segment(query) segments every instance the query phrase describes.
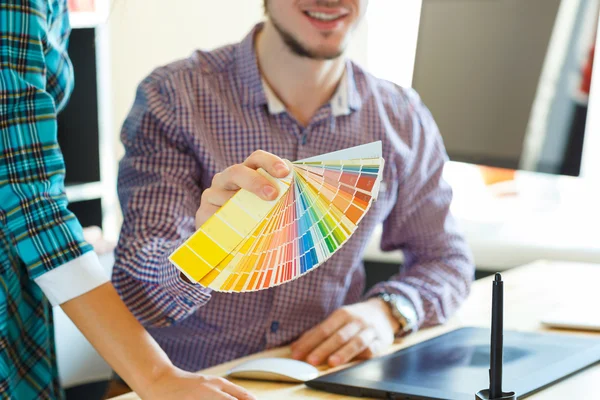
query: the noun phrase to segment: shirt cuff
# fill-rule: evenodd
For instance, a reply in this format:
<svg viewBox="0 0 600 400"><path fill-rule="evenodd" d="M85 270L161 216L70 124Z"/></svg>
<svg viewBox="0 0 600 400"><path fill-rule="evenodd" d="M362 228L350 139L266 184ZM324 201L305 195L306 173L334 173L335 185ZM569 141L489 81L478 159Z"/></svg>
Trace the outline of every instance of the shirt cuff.
<svg viewBox="0 0 600 400"><path fill-rule="evenodd" d="M59 305L84 294L110 281L109 274L104 269L100 263L97 254L93 251L89 251L83 255L37 277L34 280L40 287L53 306Z"/></svg>

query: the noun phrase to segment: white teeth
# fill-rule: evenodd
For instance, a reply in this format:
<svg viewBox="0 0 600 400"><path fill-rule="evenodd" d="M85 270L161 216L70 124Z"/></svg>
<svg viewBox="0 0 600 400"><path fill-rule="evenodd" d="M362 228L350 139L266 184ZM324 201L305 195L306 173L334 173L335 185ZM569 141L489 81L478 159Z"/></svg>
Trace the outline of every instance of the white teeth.
<svg viewBox="0 0 600 400"><path fill-rule="evenodd" d="M337 19L342 16L340 15L342 14L330 14L318 12L314 12L308 11L307 13L310 17L324 21L331 21Z"/></svg>

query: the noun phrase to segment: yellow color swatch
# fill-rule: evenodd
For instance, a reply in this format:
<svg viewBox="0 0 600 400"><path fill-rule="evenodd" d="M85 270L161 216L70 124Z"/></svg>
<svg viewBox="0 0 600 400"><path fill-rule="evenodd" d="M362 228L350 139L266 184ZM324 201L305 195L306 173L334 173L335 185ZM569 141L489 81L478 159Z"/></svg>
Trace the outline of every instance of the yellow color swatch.
<svg viewBox="0 0 600 400"><path fill-rule="evenodd" d="M196 234L193 235L187 243L187 246L198 251L201 251L204 259L211 265L216 265L222 261L230 252L226 251L213 240L207 236L203 230L199 230Z"/></svg>
<svg viewBox="0 0 600 400"><path fill-rule="evenodd" d="M185 265L187 267L183 272L193 281L197 281L201 279L211 271L213 267L208 264L204 261L187 246L181 246L170 258L172 262L179 266Z"/></svg>

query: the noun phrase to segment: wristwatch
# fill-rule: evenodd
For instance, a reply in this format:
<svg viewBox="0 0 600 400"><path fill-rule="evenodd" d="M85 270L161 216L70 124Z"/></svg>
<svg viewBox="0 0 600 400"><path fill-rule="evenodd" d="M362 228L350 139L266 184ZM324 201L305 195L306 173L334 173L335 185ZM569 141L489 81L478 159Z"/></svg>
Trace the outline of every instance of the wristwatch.
<svg viewBox="0 0 600 400"><path fill-rule="evenodd" d="M403 296L395 294L383 292L378 294L377 297L383 300L390 308L393 317L399 322L400 328L397 334L405 334L409 333L415 329L417 324L417 314L411 302Z"/></svg>

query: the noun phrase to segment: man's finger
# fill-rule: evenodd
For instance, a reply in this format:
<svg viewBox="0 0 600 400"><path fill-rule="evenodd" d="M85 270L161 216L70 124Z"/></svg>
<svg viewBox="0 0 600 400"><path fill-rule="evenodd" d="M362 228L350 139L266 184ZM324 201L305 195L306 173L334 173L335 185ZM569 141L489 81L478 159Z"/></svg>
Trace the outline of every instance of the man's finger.
<svg viewBox="0 0 600 400"><path fill-rule="evenodd" d="M350 322L331 335L307 356L307 361L311 364L318 365L329 358L333 354L343 347L357 335L360 333L363 328L362 324L358 321L355 320Z"/></svg>
<svg viewBox="0 0 600 400"><path fill-rule="evenodd" d="M351 320L347 311L343 309L339 309L329 316L325 321L306 332L292 345L292 357L296 359L303 359L318 346L326 340L330 336Z"/></svg>
<svg viewBox="0 0 600 400"><path fill-rule="evenodd" d="M217 212L220 207L212 204L202 204L202 206L197 210L195 218L195 225L196 229L199 229L213 214Z"/></svg>
<svg viewBox="0 0 600 400"><path fill-rule="evenodd" d="M218 189L214 187L211 187L203 191L201 198L201 205L210 204L219 207L223 206L235 193L235 191L226 190Z"/></svg>
<svg viewBox="0 0 600 400"><path fill-rule="evenodd" d="M221 400L238 400L237 398L221 390L216 392L215 396L219 396L214 398ZM203 394L198 397L198 400L202 400L206 398L204 394Z"/></svg>
<svg viewBox="0 0 600 400"><path fill-rule="evenodd" d="M251 192L265 200L274 200L277 196L278 192L278 188L273 185L268 179L255 170L242 164L236 164L215 175L212 185L215 189L227 190L234 191L242 188Z"/></svg>
<svg viewBox="0 0 600 400"><path fill-rule="evenodd" d="M377 335L374 329L370 328L367 328L354 337L340 349L330 356L328 360L329 365L333 367L349 362L364 351L377 339Z"/></svg>
<svg viewBox="0 0 600 400"><path fill-rule="evenodd" d="M272 176L278 178L282 178L288 175L290 171L288 166L284 160L271 153L260 150L253 152L244 162L244 165L252 169L262 168Z"/></svg>
<svg viewBox="0 0 600 400"><path fill-rule="evenodd" d="M370 345L354 358L357 359L369 359L381 353L385 349L390 345L385 343L382 339L376 338Z"/></svg>

